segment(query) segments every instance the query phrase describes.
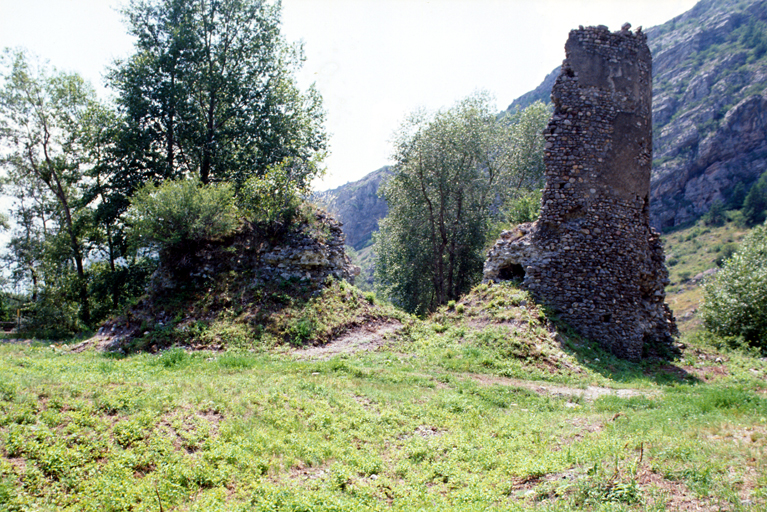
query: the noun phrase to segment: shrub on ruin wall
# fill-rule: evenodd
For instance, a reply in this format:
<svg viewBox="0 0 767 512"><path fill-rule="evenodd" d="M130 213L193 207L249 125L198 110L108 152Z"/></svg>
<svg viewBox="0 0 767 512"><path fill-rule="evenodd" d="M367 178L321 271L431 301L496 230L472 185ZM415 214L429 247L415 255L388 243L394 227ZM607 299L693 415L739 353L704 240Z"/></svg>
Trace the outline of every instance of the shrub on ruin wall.
<svg viewBox="0 0 767 512"><path fill-rule="evenodd" d="M707 329L716 334L724 336L741 336L753 345L767 348L767 224L754 229L744 240L739 250L729 259L725 261L722 270L705 286L705 301L702 311L702 318Z"/></svg>
<svg viewBox="0 0 767 512"><path fill-rule="evenodd" d="M301 168L294 164L289 158L280 163L269 167L264 175L253 176L245 182L238 192L238 202L242 211L251 222L275 229L289 226L299 217L302 203L301 197L309 194L309 183L301 180Z"/></svg>
<svg viewBox="0 0 767 512"><path fill-rule="evenodd" d="M230 184L213 184L201 185L198 179L183 179L176 181L167 181L158 186L151 184L147 184L137 192L132 201L129 216L134 239L140 246L155 246L162 251L174 251L203 240L215 240L232 234L239 225L238 211L234 201L234 190Z"/></svg>

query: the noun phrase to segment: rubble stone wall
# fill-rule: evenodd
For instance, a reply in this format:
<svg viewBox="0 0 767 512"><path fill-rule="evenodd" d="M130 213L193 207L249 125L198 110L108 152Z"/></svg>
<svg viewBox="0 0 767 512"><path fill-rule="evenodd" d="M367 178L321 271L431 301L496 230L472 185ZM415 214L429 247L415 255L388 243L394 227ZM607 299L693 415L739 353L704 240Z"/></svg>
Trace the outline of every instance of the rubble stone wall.
<svg viewBox="0 0 767 512"><path fill-rule="evenodd" d="M669 282L659 235L649 226L649 195L652 152L651 103L651 55L641 28L633 33L627 23L621 31L611 33L605 26L582 28L571 31L565 47L566 57L552 92L554 114L545 132L546 181L539 220L504 233L489 254L484 271L485 282L519 278L538 300L548 305L581 334L597 342L618 356L635 360L641 358L646 344L670 345L676 332L674 319L665 301L664 286Z"/></svg>

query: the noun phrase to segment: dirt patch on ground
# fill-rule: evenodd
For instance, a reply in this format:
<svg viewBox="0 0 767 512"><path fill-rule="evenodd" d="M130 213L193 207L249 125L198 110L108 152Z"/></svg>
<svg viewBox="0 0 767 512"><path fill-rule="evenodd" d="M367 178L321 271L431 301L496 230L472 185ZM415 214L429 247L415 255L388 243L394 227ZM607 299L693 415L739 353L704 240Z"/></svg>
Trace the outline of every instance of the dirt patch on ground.
<svg viewBox="0 0 767 512"><path fill-rule="evenodd" d="M307 467L300 466L291 468L288 478L291 480L297 480L307 482L318 479L324 478L330 474L329 465L327 464L320 465L322 466Z"/></svg>
<svg viewBox="0 0 767 512"><path fill-rule="evenodd" d="M684 483L672 480L668 480L661 475L646 469L640 469L637 475L637 483L646 495L651 494L660 493L659 499L665 501L664 506L666 510L683 511L712 511L728 510L727 506L723 509L721 504L715 503L708 499L699 499Z"/></svg>
<svg viewBox="0 0 767 512"><path fill-rule="evenodd" d="M93 347L98 351L106 351L111 347L114 342L114 338L111 336L97 335L74 345L70 348L71 352L80 353L92 347Z"/></svg>
<svg viewBox="0 0 767 512"><path fill-rule="evenodd" d="M174 411L165 415L158 424L158 428L165 436L171 440L174 447L178 452L195 453L204 439L218 437L220 424L224 418L219 412L207 410L194 412L184 411Z"/></svg>
<svg viewBox="0 0 767 512"><path fill-rule="evenodd" d="M24 344L29 345L31 344L35 341L31 339L17 338L8 338L4 339L0 339L0 343L17 344Z"/></svg>
<svg viewBox="0 0 767 512"><path fill-rule="evenodd" d="M384 345L388 336L394 333L403 326L399 321L388 321L377 323L369 323L353 328L325 345L295 350L294 355L300 359L315 359L326 360L341 354L350 354L362 351L370 351L375 350Z"/></svg>
<svg viewBox="0 0 767 512"><path fill-rule="evenodd" d="M589 386L585 388L576 388L563 386L559 385L514 379L490 375L472 374L467 376L476 382L485 385L498 385L522 388L541 394L564 397L577 397L588 401L592 401L603 396L616 396L620 398L628 398L640 396L650 398L657 395L657 391L646 391L631 389L616 389L594 386Z"/></svg>

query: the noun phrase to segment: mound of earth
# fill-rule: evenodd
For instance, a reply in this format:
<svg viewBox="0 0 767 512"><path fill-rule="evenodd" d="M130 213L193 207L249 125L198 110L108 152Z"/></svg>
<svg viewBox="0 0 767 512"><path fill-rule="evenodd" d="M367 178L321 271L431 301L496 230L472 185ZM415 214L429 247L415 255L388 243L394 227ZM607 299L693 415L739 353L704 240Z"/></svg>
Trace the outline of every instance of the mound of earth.
<svg viewBox="0 0 767 512"><path fill-rule="evenodd" d="M359 270L352 265L344 250L345 238L340 224L323 212L315 211L302 222L289 229L278 231L251 224L244 225L234 236L224 240L201 242L192 250L167 256L153 276L146 295L135 305L101 327L96 337L82 344L77 349L95 345L105 350L127 352L142 350L155 351L174 345L197 349L266 348L282 345L299 346L321 346L360 326L400 321L405 316L392 308L377 304L372 294L364 294L350 284Z"/></svg>

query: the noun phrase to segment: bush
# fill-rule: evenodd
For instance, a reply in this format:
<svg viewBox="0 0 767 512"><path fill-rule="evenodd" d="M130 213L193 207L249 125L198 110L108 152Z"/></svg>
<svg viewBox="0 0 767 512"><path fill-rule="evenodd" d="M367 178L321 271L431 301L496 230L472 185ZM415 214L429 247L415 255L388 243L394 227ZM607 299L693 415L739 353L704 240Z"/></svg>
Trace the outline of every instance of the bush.
<svg viewBox="0 0 767 512"><path fill-rule="evenodd" d="M767 171L759 179L751 188L744 201L742 211L745 220L748 226L752 226L763 223L767 215Z"/></svg>
<svg viewBox="0 0 767 512"><path fill-rule="evenodd" d="M708 226L722 226L726 222L726 218L724 204L718 200L714 201L709 210L703 217L704 224Z"/></svg>
<svg viewBox="0 0 767 512"><path fill-rule="evenodd" d="M4 292L0 292L0 322L11 321L15 318L8 304L8 301Z"/></svg>
<svg viewBox="0 0 767 512"><path fill-rule="evenodd" d="M763 225L754 229L743 241L738 251L729 259L724 262L722 270L705 287L705 301L702 310L702 316L706 329L721 336L743 336L749 343L767 349L767 226Z"/></svg>
<svg viewBox="0 0 767 512"><path fill-rule="evenodd" d="M296 173L289 161L285 161L277 165L270 167L264 176L255 176L247 180L239 192L239 205L251 222L274 227L278 224L285 226L290 225L298 214L301 203L300 193L307 191L296 181L294 174Z"/></svg>
<svg viewBox="0 0 767 512"><path fill-rule="evenodd" d="M540 213L542 189L537 189L516 197L505 204L505 212L506 219L509 224L515 225L527 222L532 222L538 219Z"/></svg>
<svg viewBox="0 0 767 512"><path fill-rule="evenodd" d="M62 340L71 337L87 328L80 320L79 315L80 311L79 306L76 302L66 299L59 294L51 293L46 289L40 296L37 301L26 304L22 309L19 330L27 336L41 339Z"/></svg>
<svg viewBox="0 0 767 512"><path fill-rule="evenodd" d="M184 179L176 181L167 181L159 186L148 184L141 188L132 199L129 215L135 238L144 243L159 245L161 250L175 249L186 245L191 242L220 239L233 233L239 225L238 212L234 199L234 188L229 184L215 184L201 185L198 179Z"/></svg>
<svg viewBox="0 0 767 512"><path fill-rule="evenodd" d="M718 247L717 253L719 253L719 255L715 261L716 265L721 268L724 264L737 250L738 245L735 243L728 243Z"/></svg>

